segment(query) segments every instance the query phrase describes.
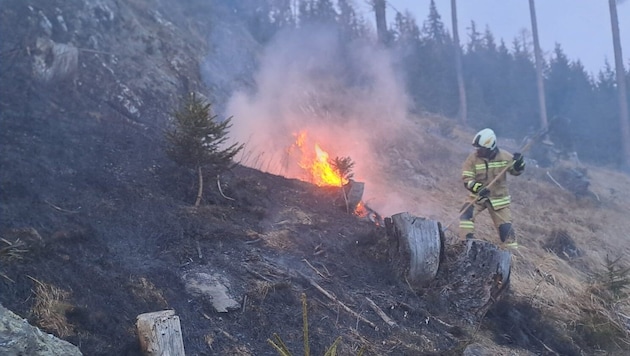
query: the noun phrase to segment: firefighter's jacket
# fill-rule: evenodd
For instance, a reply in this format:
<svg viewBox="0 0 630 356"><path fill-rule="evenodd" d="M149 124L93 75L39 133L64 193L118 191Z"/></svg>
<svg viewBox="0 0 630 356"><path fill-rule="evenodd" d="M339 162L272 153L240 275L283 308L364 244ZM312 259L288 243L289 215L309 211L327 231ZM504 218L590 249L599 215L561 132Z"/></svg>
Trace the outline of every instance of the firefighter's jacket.
<svg viewBox="0 0 630 356"><path fill-rule="evenodd" d="M497 154L493 159L489 159L478 157L475 150L468 156L463 165L462 172L462 176L465 186L472 180L482 183L485 188L491 182L508 167L507 172L512 175L516 176L520 175L523 171L516 171L513 167L513 155L505 150L499 149ZM506 174L505 172L488 188L490 191L489 199L494 210L505 208L510 204L510 197L507 183ZM477 195L471 193L471 198L477 198Z"/></svg>

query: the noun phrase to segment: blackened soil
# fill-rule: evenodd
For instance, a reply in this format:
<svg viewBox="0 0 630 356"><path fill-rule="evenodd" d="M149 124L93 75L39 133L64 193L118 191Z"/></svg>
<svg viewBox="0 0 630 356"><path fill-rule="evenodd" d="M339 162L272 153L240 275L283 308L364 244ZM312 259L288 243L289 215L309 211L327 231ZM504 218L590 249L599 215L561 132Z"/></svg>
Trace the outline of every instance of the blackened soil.
<svg viewBox="0 0 630 356"><path fill-rule="evenodd" d="M204 198L200 207L193 207L197 176L174 165L163 156L162 142L122 122L79 121L71 115L58 113L26 116L4 111L1 116L0 222L1 246L20 245L21 252L0 258L0 303L32 323L78 346L85 355L140 355L135 325L137 315L172 308L180 318L187 355L278 355L268 342L276 333L294 354L303 354L302 296L306 298L311 355L323 355L339 336L338 355L355 355L364 349L366 355L458 355L469 342L476 325L467 324L456 315L443 294L449 278L440 274L434 285L419 292L413 290L391 267L393 241L377 223L346 212L339 187L324 188L238 166L218 177L206 173ZM504 305L491 314L487 327L497 331L497 342L514 347L540 351L550 344L551 327L544 332L526 320L536 311ZM222 276L239 307L226 313L217 312L208 301L187 292L183 276L190 271ZM66 293L57 314L66 330L35 313L38 285L51 286ZM369 298L397 324L390 327L370 305ZM552 344L559 350L572 350L569 341ZM445 259L455 258L458 251L449 247Z"/></svg>
<svg viewBox="0 0 630 356"><path fill-rule="evenodd" d="M355 354L364 347L368 354L422 354L423 350L449 350L461 343L443 324L427 323L430 307L389 270L389 240L381 227L370 221L346 212L340 204L340 188L323 188L238 166L216 178L208 174L203 204L193 208L197 177L164 159L159 141L141 137L123 124L86 121L81 126L67 116L21 115L5 112L2 116L0 172L1 206L0 229L6 244L23 244L23 252L0 261L0 303L32 323L77 345L85 355L140 355L134 321L139 314L173 308L180 318L186 351L188 355L277 355L267 340L276 332L294 353L303 352L302 294L306 295L311 353L322 354L340 335L339 354ZM204 271L220 275L230 282L230 292L242 307L226 313L216 312L208 302L187 293L182 276L188 271ZM70 330L62 333L33 311L37 299L36 286L42 284L67 292L63 300L66 306L58 313ZM397 328L389 327L369 305L367 296L399 323Z"/></svg>

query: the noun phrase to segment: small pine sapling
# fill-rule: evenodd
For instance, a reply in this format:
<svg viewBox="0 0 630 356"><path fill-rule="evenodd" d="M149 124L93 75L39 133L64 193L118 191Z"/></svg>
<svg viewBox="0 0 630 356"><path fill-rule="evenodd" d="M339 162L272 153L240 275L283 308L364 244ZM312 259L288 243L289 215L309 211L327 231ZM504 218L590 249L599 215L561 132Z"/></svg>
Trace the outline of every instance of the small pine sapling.
<svg viewBox="0 0 630 356"><path fill-rule="evenodd" d="M340 183L342 192L346 206L347 213L350 213L348 198L345 190L343 186L345 181L349 181L354 175L352 171L355 164L350 157L335 157L331 165L340 177Z"/></svg>
<svg viewBox="0 0 630 356"><path fill-rule="evenodd" d="M174 127L165 134L168 144L166 151L168 157L181 166L197 170L199 184L195 207L200 204L203 193L203 169L217 176L229 168L235 155L243 149L243 145L238 143L225 147L229 130L231 126L231 117L219 122L216 115L211 114L211 105L198 98L195 94L191 93L182 102L181 106L173 115L175 120Z"/></svg>

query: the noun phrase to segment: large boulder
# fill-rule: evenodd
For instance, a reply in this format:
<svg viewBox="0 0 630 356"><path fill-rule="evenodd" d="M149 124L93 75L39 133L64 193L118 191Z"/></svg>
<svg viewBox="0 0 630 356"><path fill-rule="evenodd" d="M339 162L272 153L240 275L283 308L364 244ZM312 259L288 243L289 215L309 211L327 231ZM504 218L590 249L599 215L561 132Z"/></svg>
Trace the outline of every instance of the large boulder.
<svg viewBox="0 0 630 356"><path fill-rule="evenodd" d="M75 346L50 334L45 333L38 328L31 325L24 319L0 305L0 354L6 356L18 355L41 356L55 356L62 355L67 356L82 355L79 349Z"/></svg>

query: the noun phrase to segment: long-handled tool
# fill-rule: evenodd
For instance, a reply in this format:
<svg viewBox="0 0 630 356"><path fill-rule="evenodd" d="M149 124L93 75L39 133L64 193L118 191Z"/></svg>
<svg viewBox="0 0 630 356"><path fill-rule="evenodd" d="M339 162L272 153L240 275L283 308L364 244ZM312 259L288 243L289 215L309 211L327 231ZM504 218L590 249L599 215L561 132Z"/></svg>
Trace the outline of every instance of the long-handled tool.
<svg viewBox="0 0 630 356"><path fill-rule="evenodd" d="M530 149L533 143L548 134L549 129L548 126L543 129L528 138L527 142L519 149L519 153L524 153ZM443 228L443 232L447 231L450 227L453 224L459 220L461 216L471 205L475 203L478 199L474 199L465 204L459 212L456 218ZM497 176L488 183L485 187L489 189L492 185L512 167L514 162L511 164L507 165Z"/></svg>

